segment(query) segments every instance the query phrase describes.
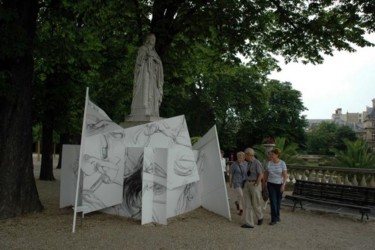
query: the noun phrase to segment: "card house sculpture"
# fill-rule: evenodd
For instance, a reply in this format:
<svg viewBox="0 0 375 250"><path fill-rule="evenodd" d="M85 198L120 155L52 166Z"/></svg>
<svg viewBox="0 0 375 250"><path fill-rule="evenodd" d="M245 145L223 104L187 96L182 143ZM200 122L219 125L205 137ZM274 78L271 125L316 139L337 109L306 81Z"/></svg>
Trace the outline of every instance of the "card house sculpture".
<svg viewBox="0 0 375 250"><path fill-rule="evenodd" d="M226 186L220 162L220 153L216 127L212 127L196 144L192 146L184 115L156 121L124 129L112 121L103 110L89 100L87 89L83 126L82 131L81 145L63 145L60 196L60 207L74 206L73 231L75 233L76 216L78 211L84 214L97 211L141 220L141 225L149 223L167 224L167 219L193 210L201 206L206 209L223 216L231 220Z"/></svg>

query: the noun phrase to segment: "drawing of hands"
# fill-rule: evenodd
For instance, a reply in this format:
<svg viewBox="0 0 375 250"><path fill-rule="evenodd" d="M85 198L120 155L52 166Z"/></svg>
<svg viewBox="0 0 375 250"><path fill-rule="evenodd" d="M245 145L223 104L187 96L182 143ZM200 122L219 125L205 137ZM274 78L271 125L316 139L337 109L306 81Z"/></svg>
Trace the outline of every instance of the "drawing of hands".
<svg viewBox="0 0 375 250"><path fill-rule="evenodd" d="M184 154L179 156L178 156L175 161L174 167L174 171L176 175L183 176L187 176L191 175L196 167L196 164L195 159L193 154L189 155L190 154Z"/></svg>

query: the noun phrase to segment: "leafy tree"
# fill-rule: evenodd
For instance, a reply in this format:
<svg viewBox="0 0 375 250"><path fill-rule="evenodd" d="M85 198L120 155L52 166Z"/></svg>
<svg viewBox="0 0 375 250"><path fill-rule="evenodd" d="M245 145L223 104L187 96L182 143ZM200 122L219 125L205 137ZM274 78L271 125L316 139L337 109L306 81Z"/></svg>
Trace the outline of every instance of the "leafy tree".
<svg viewBox="0 0 375 250"><path fill-rule="evenodd" d="M341 151L337 149L334 150L335 154L336 161L336 165L340 167L359 168L375 168L375 155L368 146L366 142L362 140L351 141L345 138L344 142L347 150Z"/></svg>
<svg viewBox="0 0 375 250"><path fill-rule="evenodd" d="M35 88L33 98L35 123L42 123L42 156L41 169L39 179L44 180L54 180L53 171L52 151L53 147L53 131L56 130L63 136L70 130L66 127L73 125L69 122L70 109L78 97L83 101L79 102L83 105L84 94L83 81L86 72L100 65L102 59L97 52L102 46L95 39L93 33L81 28L74 14L74 9L70 9L69 5L65 4L61 1L44 1L39 12L39 19L37 30L38 37L35 48L36 61L34 74ZM74 92L82 91L80 95ZM82 71L76 71L78 67ZM77 119L76 122L81 121L81 119Z"/></svg>
<svg viewBox="0 0 375 250"><path fill-rule="evenodd" d="M293 89L290 83L286 82L281 82L274 80L266 81L264 88L265 95L263 99L265 103L258 103L259 107L251 114L251 119L250 119L243 123L239 133L238 132L239 144L243 147L260 143L266 136L279 137L284 137L291 141L296 142L302 146L305 142L305 134L304 129L307 125L305 117L300 115L305 109L301 99L301 93L298 91Z"/></svg>
<svg viewBox="0 0 375 250"><path fill-rule="evenodd" d="M53 180L52 161L51 155L52 145L52 131L57 130L60 134L61 144L70 142L75 135L80 133L82 112L76 112L75 109L82 111L85 90L86 86L90 87L90 97L108 112L114 120L123 121L124 117L122 108L130 105L123 105L122 101L131 99L131 84L125 85L125 76L129 76L130 67L125 67L123 58L127 48L122 44L126 40L124 35L128 27L121 21L115 26L108 28L108 20L112 20L119 10L123 10L111 2L107 4L101 3L94 7L90 1L85 1L78 4L74 1L45 1L39 14L38 31L38 42L36 48L36 67L35 74L36 90L34 96L36 122L43 123L42 159L40 179L47 180Z"/></svg>
<svg viewBox="0 0 375 250"><path fill-rule="evenodd" d="M284 137L288 139L288 141L295 142L302 146L305 141L305 128L307 124L306 118L300 114L306 109L303 104L301 92L292 88L291 82L279 82L272 79L266 86L269 92L269 96L268 101L269 105L269 109L260 126L266 129L267 134L273 137Z"/></svg>
<svg viewBox="0 0 375 250"><path fill-rule="evenodd" d="M308 153L313 154L332 155L334 149L342 150L346 148L344 141L346 139L353 141L357 139L354 131L346 126L340 126L332 122L321 122L318 126L314 128L308 133L307 138L308 136L307 149Z"/></svg>
<svg viewBox="0 0 375 250"><path fill-rule="evenodd" d="M344 150L347 148L345 142L344 144L345 140L347 140L353 142L357 140L357 136L353 130L348 126L338 126L337 131L336 129L334 141L333 148L343 151Z"/></svg>

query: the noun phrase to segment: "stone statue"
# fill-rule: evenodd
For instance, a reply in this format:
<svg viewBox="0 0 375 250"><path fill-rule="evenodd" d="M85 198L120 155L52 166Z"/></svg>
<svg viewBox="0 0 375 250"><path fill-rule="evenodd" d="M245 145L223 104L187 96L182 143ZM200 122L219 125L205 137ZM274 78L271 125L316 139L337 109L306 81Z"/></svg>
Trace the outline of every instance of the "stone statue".
<svg viewBox="0 0 375 250"><path fill-rule="evenodd" d="M164 79L162 62L155 49L155 43L156 39L154 34L149 34L144 44L139 48L136 62L134 75L133 98L131 108L131 115L125 120L130 121L152 121L159 120L159 108L161 104L163 96L163 87Z"/></svg>

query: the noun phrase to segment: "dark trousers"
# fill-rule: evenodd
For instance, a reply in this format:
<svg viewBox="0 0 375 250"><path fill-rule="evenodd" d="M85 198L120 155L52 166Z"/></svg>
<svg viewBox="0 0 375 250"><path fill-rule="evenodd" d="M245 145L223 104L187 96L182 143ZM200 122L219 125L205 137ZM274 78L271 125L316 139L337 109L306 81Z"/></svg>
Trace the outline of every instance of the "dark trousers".
<svg viewBox="0 0 375 250"><path fill-rule="evenodd" d="M271 220L272 222L276 222L280 220L280 207L281 203L282 193L280 192L281 184L276 184L268 182L267 185L268 190L269 194L270 203L271 209Z"/></svg>

